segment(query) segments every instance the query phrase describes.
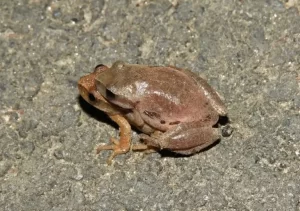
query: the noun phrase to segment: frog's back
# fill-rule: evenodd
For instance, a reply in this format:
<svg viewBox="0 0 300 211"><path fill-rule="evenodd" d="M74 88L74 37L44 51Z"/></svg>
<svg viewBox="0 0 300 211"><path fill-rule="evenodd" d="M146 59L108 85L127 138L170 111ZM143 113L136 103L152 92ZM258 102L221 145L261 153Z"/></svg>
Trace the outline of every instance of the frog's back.
<svg viewBox="0 0 300 211"><path fill-rule="evenodd" d="M169 67L146 66L138 65L126 65L120 74L116 74L114 79L112 83L107 85L107 88L115 94L126 97L128 99L134 100L143 97L150 95L160 95L165 97L166 99L175 101L174 102L181 103L187 100L191 97L188 93L198 90L197 84L195 82L192 78L176 69Z"/></svg>
<svg viewBox="0 0 300 211"><path fill-rule="evenodd" d="M132 65L126 65L125 69L123 70L124 74L117 74L113 84L109 85L107 88L115 94L126 98L136 104L140 113L146 114L155 114L158 118L157 122L163 122L167 121L173 123L196 121L207 118L207 116L213 113L213 109L211 106L209 101L205 96L204 90L200 88L196 81L191 77L183 72L171 67L164 67ZM190 74L194 74L191 71Z"/></svg>

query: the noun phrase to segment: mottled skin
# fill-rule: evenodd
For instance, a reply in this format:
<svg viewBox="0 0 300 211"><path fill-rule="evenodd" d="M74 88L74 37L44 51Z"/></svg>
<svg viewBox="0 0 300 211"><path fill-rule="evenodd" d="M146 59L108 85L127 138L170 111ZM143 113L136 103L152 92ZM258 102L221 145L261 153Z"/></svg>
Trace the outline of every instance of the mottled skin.
<svg viewBox="0 0 300 211"><path fill-rule="evenodd" d="M226 116L226 108L216 92L210 87L206 81L188 70L181 69L174 67L163 67L126 64L120 61L114 63L111 68L102 65L98 65L93 73L83 77L79 80L78 85L81 96L92 105L108 114L120 127L120 140L111 139L112 144L97 147L97 152L108 149L113 151L108 161L110 164L114 156L128 152L130 148L131 130L131 124L144 133L140 135L143 140L144 144L140 144L131 146L132 150L145 150L152 149L157 150L166 149L177 153L189 155L199 151L219 139L220 135L218 129L213 127L217 122L220 116Z"/></svg>

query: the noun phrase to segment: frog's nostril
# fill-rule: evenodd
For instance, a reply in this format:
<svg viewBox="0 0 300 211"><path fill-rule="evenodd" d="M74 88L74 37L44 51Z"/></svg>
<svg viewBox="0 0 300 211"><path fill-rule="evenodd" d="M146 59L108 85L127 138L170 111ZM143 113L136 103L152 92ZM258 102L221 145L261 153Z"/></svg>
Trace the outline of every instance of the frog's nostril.
<svg viewBox="0 0 300 211"><path fill-rule="evenodd" d="M88 99L93 102L96 100L96 99L93 94L90 93L88 96Z"/></svg>

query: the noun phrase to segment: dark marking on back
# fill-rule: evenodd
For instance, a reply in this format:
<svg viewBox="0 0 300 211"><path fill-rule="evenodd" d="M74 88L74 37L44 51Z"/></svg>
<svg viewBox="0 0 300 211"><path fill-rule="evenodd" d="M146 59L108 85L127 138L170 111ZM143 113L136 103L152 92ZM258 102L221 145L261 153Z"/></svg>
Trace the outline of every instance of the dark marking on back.
<svg viewBox="0 0 300 211"><path fill-rule="evenodd" d="M133 108L136 108L137 106L140 102L141 101L137 101L133 103Z"/></svg>
<svg viewBox="0 0 300 211"><path fill-rule="evenodd" d="M160 122L161 124L165 124L167 122L165 120L161 120Z"/></svg>
<svg viewBox="0 0 300 211"><path fill-rule="evenodd" d="M209 114L205 116L204 121L208 121L211 120L211 115Z"/></svg>
<svg viewBox="0 0 300 211"><path fill-rule="evenodd" d="M175 125L180 123L180 121L173 121L175 122L170 122L169 125Z"/></svg>
<svg viewBox="0 0 300 211"><path fill-rule="evenodd" d="M108 100L112 100L116 98L115 94L110 91L111 90L106 89L106 97Z"/></svg>
<svg viewBox="0 0 300 211"><path fill-rule="evenodd" d="M156 118L159 119L160 117L160 115L159 114L155 112L147 111L145 110L143 113L152 119Z"/></svg>

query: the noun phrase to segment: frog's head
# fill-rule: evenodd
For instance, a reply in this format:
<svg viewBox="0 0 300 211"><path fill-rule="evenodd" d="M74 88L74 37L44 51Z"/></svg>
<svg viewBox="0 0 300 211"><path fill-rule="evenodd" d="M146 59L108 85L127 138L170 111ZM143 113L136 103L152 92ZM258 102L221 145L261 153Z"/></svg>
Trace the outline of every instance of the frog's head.
<svg viewBox="0 0 300 211"><path fill-rule="evenodd" d="M101 64L96 66L94 72L91 73L80 78L78 82L78 86L79 92L82 98L90 104L99 109L107 113L115 113L117 112L115 108L107 101L98 89L97 86L98 82L97 81L98 76L102 74L104 72L109 69L107 66Z"/></svg>

